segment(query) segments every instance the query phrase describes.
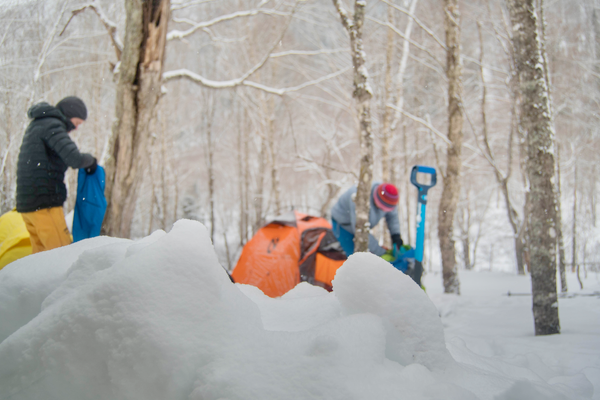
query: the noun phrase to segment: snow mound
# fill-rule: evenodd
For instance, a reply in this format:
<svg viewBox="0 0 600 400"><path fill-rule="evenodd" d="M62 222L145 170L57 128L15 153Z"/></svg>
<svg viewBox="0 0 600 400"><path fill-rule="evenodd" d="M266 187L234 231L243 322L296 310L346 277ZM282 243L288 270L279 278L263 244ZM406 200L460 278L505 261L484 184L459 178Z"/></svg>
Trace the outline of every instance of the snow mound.
<svg viewBox="0 0 600 400"><path fill-rule="evenodd" d="M528 382L456 362L446 348L443 330L436 308L422 290L408 278L377 257L367 253L352 256L336 274L333 294L303 283L281 298L271 299L252 286L233 284L217 259L205 227L194 221L180 220L168 234L160 230L139 242L101 237L21 259L0 271L0 334L0 399L198 399L439 399L456 400L510 398L523 394L561 399L561 392L551 388L563 386L567 389L582 382L557 379L553 386L542 381Z"/></svg>

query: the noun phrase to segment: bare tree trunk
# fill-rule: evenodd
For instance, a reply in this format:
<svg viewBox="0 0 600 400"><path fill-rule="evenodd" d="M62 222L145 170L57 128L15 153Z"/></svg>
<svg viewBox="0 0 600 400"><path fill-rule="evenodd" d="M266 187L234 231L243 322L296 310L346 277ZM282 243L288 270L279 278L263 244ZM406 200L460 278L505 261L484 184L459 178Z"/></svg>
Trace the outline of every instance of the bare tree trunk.
<svg viewBox="0 0 600 400"><path fill-rule="evenodd" d="M254 198L255 217L253 234L261 228L264 223L263 207L264 199L264 180L266 172L268 156L267 151L267 140L264 136L260 136L259 168L256 183L257 186Z"/></svg>
<svg viewBox="0 0 600 400"><path fill-rule="evenodd" d="M554 181L555 173L555 162L553 153L554 143L554 135L551 119L551 110L549 94L545 76L538 32L538 23L533 0L508 0L508 6L513 28L513 35L512 39L515 51L516 63L523 100L521 104L521 120L522 126L527 135L528 156L527 171L530 184L529 234L529 245L532 280L533 308L536 335L543 335L560 333L556 284L556 227L557 213Z"/></svg>
<svg viewBox="0 0 600 400"><path fill-rule="evenodd" d="M382 178L384 182L390 182L391 172L391 164L389 148L391 132L391 126L393 115L393 109L385 105L392 101L391 95L393 90L392 75L392 66L394 54L395 38L393 30L389 27L387 30L387 36L386 57L383 108L384 106L384 114L382 131L381 150ZM394 16L392 7L388 5L388 23L394 25Z"/></svg>
<svg viewBox="0 0 600 400"><path fill-rule="evenodd" d="M215 199L214 176L214 147L212 131L212 127L214 120L214 115L216 107L214 98L212 92L204 96L205 100L204 115L204 126L206 138L205 154L207 166L208 183L209 205L210 230L211 240L214 244L215 234L216 219L215 214Z"/></svg>
<svg viewBox="0 0 600 400"><path fill-rule="evenodd" d="M354 4L354 13L351 20L343 8L340 0L332 0L341 18L342 24L350 36L350 43L354 73L354 89L353 96L356 102L360 133L360 170L355 202L356 209L355 252L367 252L368 248L370 227L369 220L371 187L373 175L373 138L371 128L371 111L370 104L373 93L368 81L368 74L365 63L365 54L362 40L366 1L356 0Z"/></svg>
<svg viewBox="0 0 600 400"><path fill-rule="evenodd" d="M161 86L167 27L169 18L170 0L143 1L139 0L127 0L126 4L127 20L124 47L120 62L115 115L116 119L107 151L107 158L104 163L106 171L106 195L108 206L103 226L103 233L111 236L130 237L130 230L143 171L146 166L146 151L149 133L149 125L155 113L155 108L161 93Z"/></svg>
<svg viewBox="0 0 600 400"><path fill-rule="evenodd" d="M454 219L460 191L461 152L463 136L463 118L461 106L462 96L462 68L460 56L460 34L458 0L445 0L445 22L447 57L447 63L446 72L448 80L448 138L452 144L448 146L446 171L443 175L443 189L438 216L438 234L442 259L444 292L449 293L460 294L460 284L456 268L455 242L453 237Z"/></svg>
<svg viewBox="0 0 600 400"><path fill-rule="evenodd" d="M406 153L404 159L404 170L405 192L404 194L406 203L406 220L405 233L402 235L406 235L407 243L408 244L412 243L411 224L411 217L413 210L411 210L410 191L410 181L408 178L409 174L408 153ZM405 121L402 126L402 130L403 146L405 152L407 152L407 127Z"/></svg>
<svg viewBox="0 0 600 400"><path fill-rule="evenodd" d="M573 189L573 211L572 234L572 272L575 272L577 265L577 200L578 202L577 195L577 184L578 176L577 172L578 172L577 164L575 164L574 178L573 180L574 184Z"/></svg>
<svg viewBox="0 0 600 400"><path fill-rule="evenodd" d="M513 155L513 149L514 129L512 125L509 135L508 146L508 165L506 174L503 173L498 165L491 147L488 134L487 116L486 111L487 87L484 74L484 46L481 23L477 22L480 46L480 55L479 59L481 80L482 84L482 95L481 108L482 126L484 147L489 161L494 170L495 176L503 194L509 222L513 231L517 270L519 274L524 274L523 257L523 237L521 234L521 229L522 225L521 220L511 200L508 184L511 176Z"/></svg>
<svg viewBox="0 0 600 400"><path fill-rule="evenodd" d="M561 292L566 293L568 289L565 266L565 252L563 230L562 220L561 201L557 201L557 220L556 222L558 235L557 236L557 243L559 251L559 271L561 287ZM557 144L556 176L557 198L561 200L561 181L560 158L559 147Z"/></svg>
<svg viewBox="0 0 600 400"><path fill-rule="evenodd" d="M559 271L561 286L561 292L568 292L565 270L564 247L562 224L561 197L560 180L559 151L558 142L555 145L557 154L556 158L555 175L556 176L555 195L557 217L556 222ZM550 73L546 48L546 23L544 15L544 0L539 0L538 6L540 17L541 55L542 55L544 70L544 77L548 91L550 114L553 130L554 128L554 111L552 107L552 98L550 77Z"/></svg>
<svg viewBox="0 0 600 400"><path fill-rule="evenodd" d="M462 245L463 255L463 261L465 269L470 270L473 268L473 264L471 261L471 243L470 236L469 232L471 224L471 212L468 192L464 207L458 210L457 220L460 231L460 237Z"/></svg>
<svg viewBox="0 0 600 400"><path fill-rule="evenodd" d="M398 71L396 78L396 86L397 90L396 99L396 109L393 121L391 125L391 130L394 131L398 123L400 122L402 114L397 110L402 110L404 105L404 76L408 64L408 60L410 53L410 47L409 42L414 23L414 19L410 17L415 15L414 14L419 0L412 0L409 11L409 15L407 21L407 23L403 37L404 40L402 50L402 54Z"/></svg>
<svg viewBox="0 0 600 400"><path fill-rule="evenodd" d="M238 186L240 202L239 201L240 208L239 231L240 247L244 246L247 240L247 221L246 190L246 182L247 174L245 166L245 162L247 155L245 144L246 139L245 132L244 120L245 109L238 121L240 122L238 125L238 172Z"/></svg>
<svg viewBox="0 0 600 400"><path fill-rule="evenodd" d="M268 135L268 145L271 162L271 190L274 202L275 209L274 210L275 215L279 215L281 212L281 206L280 185L278 173L277 152L276 143L275 120L275 110L274 101L271 97L268 102L269 107Z"/></svg>

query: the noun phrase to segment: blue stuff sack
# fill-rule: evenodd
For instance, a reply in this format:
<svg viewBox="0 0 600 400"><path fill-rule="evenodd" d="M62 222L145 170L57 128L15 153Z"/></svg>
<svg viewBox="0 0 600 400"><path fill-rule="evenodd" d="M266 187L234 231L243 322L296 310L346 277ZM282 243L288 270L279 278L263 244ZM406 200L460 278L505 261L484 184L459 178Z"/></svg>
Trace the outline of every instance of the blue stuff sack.
<svg viewBox="0 0 600 400"><path fill-rule="evenodd" d="M99 236L107 206L107 202L104 194L105 184L105 172L102 166L98 166L94 174L87 174L84 169L79 169L77 195L74 211L73 226L72 233L74 242L93 237Z"/></svg>

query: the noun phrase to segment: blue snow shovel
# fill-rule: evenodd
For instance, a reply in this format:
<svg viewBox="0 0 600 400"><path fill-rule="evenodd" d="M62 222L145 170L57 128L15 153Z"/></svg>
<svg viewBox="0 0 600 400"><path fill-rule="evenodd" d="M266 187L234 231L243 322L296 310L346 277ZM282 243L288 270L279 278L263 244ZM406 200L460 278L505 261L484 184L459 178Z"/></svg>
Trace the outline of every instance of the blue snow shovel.
<svg viewBox="0 0 600 400"><path fill-rule="evenodd" d="M413 272L413 279L417 284L421 285L420 281L423 270L422 264L424 249L424 242L425 224L426 212L427 196L428 190L436 185L436 172L435 168L417 165L412 168L411 175L411 183L418 188L418 196L417 235L415 249L415 266ZM432 175L431 176L429 184L423 183L419 183L417 179L419 173Z"/></svg>

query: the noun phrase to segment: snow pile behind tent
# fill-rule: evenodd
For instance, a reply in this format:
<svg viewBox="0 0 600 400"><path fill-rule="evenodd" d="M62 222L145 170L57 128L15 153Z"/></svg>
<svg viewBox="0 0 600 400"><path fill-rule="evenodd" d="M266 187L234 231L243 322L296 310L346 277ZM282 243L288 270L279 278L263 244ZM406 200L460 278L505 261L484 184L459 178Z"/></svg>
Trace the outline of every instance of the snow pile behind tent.
<svg viewBox="0 0 600 400"><path fill-rule="evenodd" d="M219 264L205 227L195 221L179 221L168 235L160 230L139 242L109 238L96 238L20 260L0 270L0 399L325 399L492 399L524 394L530 399L574 398L568 385L552 385L540 380L528 383L456 362L446 349L442 325L436 307L412 281L379 258L368 254L354 254L337 273L332 294L304 283L278 300L266 297L255 287L232 284Z"/></svg>

